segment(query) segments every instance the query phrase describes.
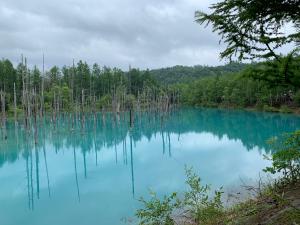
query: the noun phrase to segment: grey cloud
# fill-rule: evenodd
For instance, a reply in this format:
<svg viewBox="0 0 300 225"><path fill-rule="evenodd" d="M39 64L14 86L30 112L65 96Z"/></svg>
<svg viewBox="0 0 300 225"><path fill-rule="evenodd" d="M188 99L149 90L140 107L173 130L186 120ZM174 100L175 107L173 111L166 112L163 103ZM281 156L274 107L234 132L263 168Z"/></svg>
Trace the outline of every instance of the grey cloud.
<svg viewBox="0 0 300 225"><path fill-rule="evenodd" d="M186 65L203 64L215 65L220 63L218 55L222 47L218 45L218 37L208 28L204 28L194 22L194 11L200 9L205 11L213 0L202 1L198 0L112 0L108 1L102 0L54 0L50 1L30 0L25 1L13 0L2 0L0 4L0 57L8 58L17 62L23 52L28 58L30 63L40 65L42 53L45 53L46 61L48 66L57 65L71 64L73 58L85 60L90 64L97 62L103 65L114 66L126 69L130 63L133 67L148 68L155 68L182 64Z"/></svg>

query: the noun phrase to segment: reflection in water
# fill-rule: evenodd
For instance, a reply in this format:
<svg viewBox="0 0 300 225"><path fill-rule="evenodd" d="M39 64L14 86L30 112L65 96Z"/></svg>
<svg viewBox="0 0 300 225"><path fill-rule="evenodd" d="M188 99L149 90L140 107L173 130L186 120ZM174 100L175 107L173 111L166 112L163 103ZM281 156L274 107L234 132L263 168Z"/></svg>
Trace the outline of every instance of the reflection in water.
<svg viewBox="0 0 300 225"><path fill-rule="evenodd" d="M74 160L75 175L76 184L77 192L78 200L80 203L80 196L79 185L78 181L77 168L76 154L75 147L73 148Z"/></svg>
<svg viewBox="0 0 300 225"><path fill-rule="evenodd" d="M46 171L47 183L48 194L49 198L51 197L50 184L49 174L48 169L47 157L45 145L45 134L43 131L43 152L45 167Z"/></svg>
<svg viewBox="0 0 300 225"><path fill-rule="evenodd" d="M266 140L273 136L300 128L300 118L292 115L286 115L210 109L182 109L165 116L155 112L149 113L136 114L134 127L130 128L129 113L123 113L116 120L113 114L90 116L86 116L83 125L82 121L75 122L69 115L63 115L57 120L57 124L53 125L50 118L44 119L38 123L38 131L35 144L33 134L26 131L21 125L18 129L14 129L14 123L8 123L8 139L0 141L0 171L4 164L14 165L23 158L25 165L25 170L26 182L25 186L29 210L36 209L37 202L43 199L43 190L49 199L57 196L57 177L64 177L64 171L56 171L53 175L49 169L49 165L53 168L64 163L72 168L72 180L68 187L73 184L74 189L73 194L81 204L85 204L83 195L87 197L87 191L83 187L84 183L97 178L94 174L101 174L112 166L107 164L108 156L104 151L112 151L114 158L113 163L116 168L123 167L128 168L128 182L121 181L122 185L119 189L125 190L127 184L131 190L131 197L141 196L135 192L141 189L141 180L145 179L139 174L144 174L146 180L154 174L147 171L147 164L141 153L146 154L140 145L141 141L145 145L145 139L159 149L161 157L163 157L164 163L159 165L157 155L151 162L158 170L168 166L174 160L179 161L178 154L185 154L188 158L183 162L189 164L198 152L192 154L188 150L189 145L196 149L201 147L199 143L203 144L212 139L211 134L221 142L228 140L241 142L244 148L249 151L255 149L268 153L272 151L266 143ZM98 185L105 182L113 188L119 181L115 179L116 175L105 177L93 186L97 189ZM201 158L213 164L216 159L204 157L210 157L207 152L200 150L198 154L202 154ZM63 160L56 163L53 159L54 151ZM148 149L148 154L155 154L156 149ZM187 141L184 145L180 145L186 138L196 137ZM149 187L149 181L145 180L143 185ZM103 193L110 193L110 190L103 190ZM163 177L160 185L165 185ZM69 151L73 157L67 157ZM146 167L139 170L142 164ZM222 155L222 152L216 153Z"/></svg>
<svg viewBox="0 0 300 225"><path fill-rule="evenodd" d="M134 197L134 171L133 160L133 156L132 141L132 136L130 131L130 155L131 171L131 176L132 190L132 194Z"/></svg>

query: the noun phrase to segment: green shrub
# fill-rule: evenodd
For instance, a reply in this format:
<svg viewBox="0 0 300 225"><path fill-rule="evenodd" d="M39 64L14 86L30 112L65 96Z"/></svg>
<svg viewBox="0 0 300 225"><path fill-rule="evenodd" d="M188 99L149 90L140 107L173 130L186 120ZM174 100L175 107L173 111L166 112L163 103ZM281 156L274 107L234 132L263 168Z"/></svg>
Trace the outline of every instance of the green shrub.
<svg viewBox="0 0 300 225"><path fill-rule="evenodd" d="M184 193L184 199L180 201L177 197L177 193L173 193L169 196L164 196L161 201L154 192L151 192L151 199L147 201L141 197L140 202L143 203L143 208L137 210L136 215L140 220L138 224L145 225L173 225L177 223L174 219L174 214L176 211L181 212L187 212L190 217L198 224L217 224L216 222L221 220L223 213L223 206L221 201L221 197L223 192L219 191L215 191L214 195L210 196L210 186L206 185L202 187L199 176L195 174L191 168L186 168L186 174L187 178L186 183L188 186L189 190Z"/></svg>
<svg viewBox="0 0 300 225"><path fill-rule="evenodd" d="M107 108L111 107L111 103L112 99L111 95L107 95L109 94L102 96L96 103L96 108L98 109Z"/></svg>
<svg viewBox="0 0 300 225"><path fill-rule="evenodd" d="M189 187L189 191L185 192L184 205L191 215L195 220L197 224L215 224L221 219L223 212L223 207L222 203L221 198L223 192L219 191L215 191L214 195L210 197L209 195L210 187L209 185L201 186L201 179L195 174L191 168L186 168L187 179L186 183Z"/></svg>
<svg viewBox="0 0 300 225"><path fill-rule="evenodd" d="M280 111L276 108L271 106L265 105L263 107L263 111L270 112L277 112Z"/></svg>
<svg viewBox="0 0 300 225"><path fill-rule="evenodd" d="M279 138L276 138L270 141L274 147L276 151L272 156L271 161L272 159L272 166L265 168L264 172L269 172L273 174L278 173L282 173L283 177L281 180L285 183L292 183L296 182L300 180L300 129L292 133L286 134Z"/></svg>
<svg viewBox="0 0 300 225"><path fill-rule="evenodd" d="M292 113L292 111L288 106L284 105L281 106L279 111L282 113Z"/></svg>
<svg viewBox="0 0 300 225"><path fill-rule="evenodd" d="M296 106L300 106L300 90L299 90L295 93L294 98L293 100L296 105Z"/></svg>
<svg viewBox="0 0 300 225"><path fill-rule="evenodd" d="M140 219L139 224L144 225L174 225L175 223L174 219L173 219L172 215L175 209L179 207L181 203L180 202L177 197L177 193L173 193L169 196L164 196L162 200L160 200L154 192L151 192L151 199L147 201L143 198L139 199L142 204L143 202L144 208L140 209L137 210L136 215L139 219Z"/></svg>

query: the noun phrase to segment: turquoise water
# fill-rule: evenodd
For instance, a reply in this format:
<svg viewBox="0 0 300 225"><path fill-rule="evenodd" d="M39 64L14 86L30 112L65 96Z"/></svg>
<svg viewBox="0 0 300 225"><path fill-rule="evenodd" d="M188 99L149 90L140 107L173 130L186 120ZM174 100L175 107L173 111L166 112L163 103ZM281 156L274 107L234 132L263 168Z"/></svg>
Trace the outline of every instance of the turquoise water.
<svg viewBox="0 0 300 225"><path fill-rule="evenodd" d="M261 170L270 163L263 159L263 154L269 154L273 150L266 144L266 140L281 133L300 129L300 117L289 115L208 109L181 109L165 117L153 113L136 115L134 128L129 129L128 115L121 115L119 120L110 115L106 115L104 121L100 113L95 124L93 116L87 117L83 129L79 123L72 130L68 117L60 118L55 128L48 119L40 124L36 146L34 142L34 135L27 132L21 127L16 131L12 122L8 124L8 139L0 141L0 225L62 225L66 224L79 225L114 225L132 222L134 212L139 205L138 198L142 196L148 197L149 188L160 194L185 190L184 179L184 165L193 166L204 182L211 184L215 187L223 186L228 188L240 184L242 180L256 180Z"/></svg>

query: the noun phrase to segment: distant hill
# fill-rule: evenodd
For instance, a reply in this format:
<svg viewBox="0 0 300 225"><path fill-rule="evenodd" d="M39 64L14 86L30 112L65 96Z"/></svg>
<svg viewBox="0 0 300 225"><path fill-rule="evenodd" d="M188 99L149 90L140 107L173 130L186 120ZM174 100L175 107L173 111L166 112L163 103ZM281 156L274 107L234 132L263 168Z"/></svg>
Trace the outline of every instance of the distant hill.
<svg viewBox="0 0 300 225"><path fill-rule="evenodd" d="M232 63L222 66L214 66L216 67L208 66L202 66L198 65L194 66L177 66L159 69L150 70L150 74L156 79L160 82L166 84L171 84L183 82L190 82L196 79L203 77L217 75L222 75L230 73L238 72L244 69L248 64L236 63Z"/></svg>

